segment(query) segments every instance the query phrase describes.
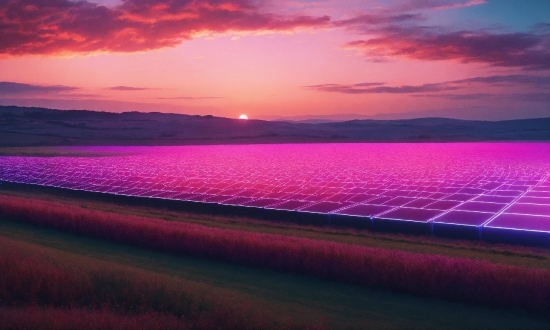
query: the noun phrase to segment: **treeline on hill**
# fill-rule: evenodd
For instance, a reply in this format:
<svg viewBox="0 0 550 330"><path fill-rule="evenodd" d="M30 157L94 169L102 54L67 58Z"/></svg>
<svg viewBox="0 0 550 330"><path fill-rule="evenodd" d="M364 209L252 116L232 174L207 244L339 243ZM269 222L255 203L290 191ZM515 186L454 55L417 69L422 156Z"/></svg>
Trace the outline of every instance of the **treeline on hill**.
<svg viewBox="0 0 550 330"><path fill-rule="evenodd" d="M415 253L272 234L266 234L208 227L202 225L110 213L86 209L76 206L16 197L4 196L0 201L0 217L20 221L106 240L164 251L312 276L323 279L387 289L400 292L472 303L478 303L501 307L520 308L545 315L550 311L550 270L512 266L438 255Z"/></svg>
<svg viewBox="0 0 550 330"><path fill-rule="evenodd" d="M58 110L9 106L0 106L0 146L87 145L170 145L203 144L326 142L391 142L454 141L550 140L550 118L497 121L478 121L441 118L423 118L404 120L353 120L340 122L311 123L257 120L240 120L220 117L176 114L131 112L117 113L77 110Z"/></svg>

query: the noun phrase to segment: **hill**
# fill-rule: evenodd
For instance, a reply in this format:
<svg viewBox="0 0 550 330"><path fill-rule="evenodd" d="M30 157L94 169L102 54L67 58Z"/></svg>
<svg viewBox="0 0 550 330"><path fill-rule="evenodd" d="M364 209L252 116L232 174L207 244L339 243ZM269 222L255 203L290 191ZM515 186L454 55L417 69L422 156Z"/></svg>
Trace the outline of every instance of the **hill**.
<svg viewBox="0 0 550 330"><path fill-rule="evenodd" d="M439 118L423 118L404 120L354 120L341 122L313 123L231 119L222 117L158 113L154 112L148 113L135 112L115 113L81 110L61 110L8 106L0 106L0 146L83 145L171 145L206 144L273 143L338 142L441 142L464 141L506 141L517 140L550 141L550 118L497 121L474 121Z"/></svg>

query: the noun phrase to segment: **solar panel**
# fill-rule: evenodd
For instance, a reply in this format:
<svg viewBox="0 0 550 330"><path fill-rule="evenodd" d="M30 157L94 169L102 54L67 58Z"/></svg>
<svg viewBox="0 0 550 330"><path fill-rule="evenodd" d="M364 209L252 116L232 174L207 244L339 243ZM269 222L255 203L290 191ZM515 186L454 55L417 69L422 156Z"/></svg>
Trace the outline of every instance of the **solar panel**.
<svg viewBox="0 0 550 330"><path fill-rule="evenodd" d="M448 212L437 217L433 220L434 224L438 223L447 224L461 225L472 226L480 226L490 219L496 214L492 213L481 212L465 211L457 210L453 210Z"/></svg>
<svg viewBox="0 0 550 330"><path fill-rule="evenodd" d="M513 241L510 237L521 232L537 232L543 241L550 232L547 224L550 213L550 143L512 143L394 144L374 144L249 145L241 146L127 147L73 147L78 151L108 152L105 157L32 157L0 156L0 180L5 181L121 195L224 205L253 209L264 209L267 213L286 217L292 214L299 223L301 216L316 214L327 216L308 219L321 223L348 224L377 229L389 228L400 231L415 222L418 232L431 232L436 235L478 238L487 236L494 240ZM112 155L123 150L132 151L126 154Z"/></svg>
<svg viewBox="0 0 550 330"><path fill-rule="evenodd" d="M512 213L519 214L547 216L550 215L550 205L533 204L529 204L515 203L506 209L505 213Z"/></svg>
<svg viewBox="0 0 550 330"><path fill-rule="evenodd" d="M410 221L427 222L429 220L442 213L440 210L424 209L416 208L400 207L402 208L397 208L385 213L380 216L385 219L397 220Z"/></svg>
<svg viewBox="0 0 550 330"><path fill-rule="evenodd" d="M550 216L531 215L519 214L511 214L503 213L498 216L487 224L486 227L493 228L497 228L517 230L537 231L546 232L550 232Z"/></svg>
<svg viewBox="0 0 550 330"><path fill-rule="evenodd" d="M343 203L327 202L321 202L312 205L301 208L300 207L300 211L308 212L321 213L329 213L342 208L351 204L347 203Z"/></svg>
<svg viewBox="0 0 550 330"><path fill-rule="evenodd" d="M490 212L495 213L503 209L506 205L506 204L487 202L470 201L463 203L462 203L454 209L461 210L473 211L484 212Z"/></svg>
<svg viewBox="0 0 550 330"><path fill-rule="evenodd" d="M339 210L334 213L338 214L356 216L365 217L369 218L388 211L394 208L393 207L385 205L362 204L358 204L350 207Z"/></svg>

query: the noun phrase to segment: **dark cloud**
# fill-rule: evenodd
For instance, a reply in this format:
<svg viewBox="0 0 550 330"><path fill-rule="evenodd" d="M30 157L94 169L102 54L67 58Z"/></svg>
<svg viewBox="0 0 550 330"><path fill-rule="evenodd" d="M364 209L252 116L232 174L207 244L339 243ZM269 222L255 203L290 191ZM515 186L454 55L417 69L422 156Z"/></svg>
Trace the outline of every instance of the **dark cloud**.
<svg viewBox="0 0 550 330"><path fill-rule="evenodd" d="M135 91L150 90L151 88L134 87L128 86L113 86L115 87L111 87L105 88L109 90L122 91Z"/></svg>
<svg viewBox="0 0 550 330"><path fill-rule="evenodd" d="M65 86L61 85L36 85L20 83L12 82L0 82L0 95L29 94L39 94L56 93L71 92L80 89L76 87Z"/></svg>
<svg viewBox="0 0 550 330"><path fill-rule="evenodd" d="M535 24L532 28L533 31L536 32L543 34L549 34L550 32L550 23L537 23L539 24Z"/></svg>
<svg viewBox="0 0 550 330"><path fill-rule="evenodd" d="M504 67L512 67L535 70L550 69L550 23L540 23L534 26L530 31L521 33L496 33L494 27L487 29L476 29L459 31L447 29L441 26L419 26L418 21L425 20L424 16L413 11L421 12L425 14L427 9L435 10L464 7L485 4L486 0L411 0L399 2L375 13L358 16L350 19L332 22L333 26L347 28L372 37L368 39L351 41L343 45L344 48L356 50L366 56L372 62L386 62L393 58L406 58L416 60L432 61L439 60L453 60L465 63L485 63L493 66Z"/></svg>
<svg viewBox="0 0 550 330"><path fill-rule="evenodd" d="M352 86L359 87L365 87L380 86L385 85L385 83L379 82L371 82L367 83L361 83L355 84Z"/></svg>
<svg viewBox="0 0 550 330"><path fill-rule="evenodd" d="M412 96L421 97L438 98L452 100L506 100L507 103L509 100L513 100L525 102L533 102L550 103L550 93L502 93L498 94L494 93L482 93L460 94L454 94L443 93L439 94L417 94Z"/></svg>
<svg viewBox="0 0 550 330"><path fill-rule="evenodd" d="M361 83L348 85L340 84L323 84L303 86L306 89L327 92L335 92L349 94L375 94L379 93L402 94L411 94L448 91L456 90L465 88L472 84L494 85L501 84L512 86L527 85L531 88L540 89L548 89L550 86L550 77L546 76L518 75L495 75L491 76L476 77L451 81L418 85L388 86L384 83L376 82ZM451 94L458 98L462 97L461 94Z"/></svg>
<svg viewBox="0 0 550 330"><path fill-rule="evenodd" d="M360 26L363 25L375 25L396 23L400 23L412 21L422 20L423 19L422 15L418 14L401 14L397 15L377 14L365 14L350 19L335 21L332 24L336 27Z"/></svg>
<svg viewBox="0 0 550 330"><path fill-rule="evenodd" d="M514 33L492 34L485 31L473 31L439 32L436 28L387 26L372 32L377 35L371 39L348 42L344 47L357 50L367 56L378 59L383 58L404 58L420 60L456 60L463 63L486 63L493 66L506 67L514 67L537 70L550 69L550 34L524 33Z"/></svg>
<svg viewBox="0 0 550 330"><path fill-rule="evenodd" d="M428 9L434 9L438 10L458 8L479 5L487 3L487 0L406 0L399 2L394 6L389 9L393 12L398 11L406 11Z"/></svg>
<svg viewBox="0 0 550 330"><path fill-rule="evenodd" d="M510 84L523 84L534 85L542 87L550 87L550 76L521 75L494 75L492 76L487 76L470 78L459 80L454 81L457 82L469 82L478 83L497 84L501 83Z"/></svg>
<svg viewBox="0 0 550 330"><path fill-rule="evenodd" d="M414 86L410 85L396 86L387 86L365 87L370 85L370 83L363 83L361 84L346 85L332 84L328 84L304 86L307 89L328 92L335 92L349 94L375 94L380 93L403 94L444 91L457 89L460 88L446 83L426 84Z"/></svg>
<svg viewBox="0 0 550 330"><path fill-rule="evenodd" d="M250 0L186 0L178 1L144 0L125 0L120 6L107 7L84 1L56 0L0 0L0 54L20 55L107 52L134 52L175 46L201 32L221 33L234 31L249 32L265 32L290 31L299 28L315 28L328 26L331 20L328 16L317 17L307 16L281 16L264 12Z"/></svg>

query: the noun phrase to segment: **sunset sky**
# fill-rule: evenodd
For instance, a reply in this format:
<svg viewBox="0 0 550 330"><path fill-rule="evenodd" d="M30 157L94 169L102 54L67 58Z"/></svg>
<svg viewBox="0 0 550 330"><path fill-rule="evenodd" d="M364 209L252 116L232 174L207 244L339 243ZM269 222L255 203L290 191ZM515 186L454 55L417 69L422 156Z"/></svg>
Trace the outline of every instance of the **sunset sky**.
<svg viewBox="0 0 550 330"><path fill-rule="evenodd" d="M442 0L391 1L359 0L94 0L80 1L58 0L0 0L0 105L38 106L62 109L86 109L112 111L154 111L232 117L247 114L250 119L272 119L284 117L354 114L340 118L386 118L443 117L493 120L550 116L550 1Z"/></svg>

